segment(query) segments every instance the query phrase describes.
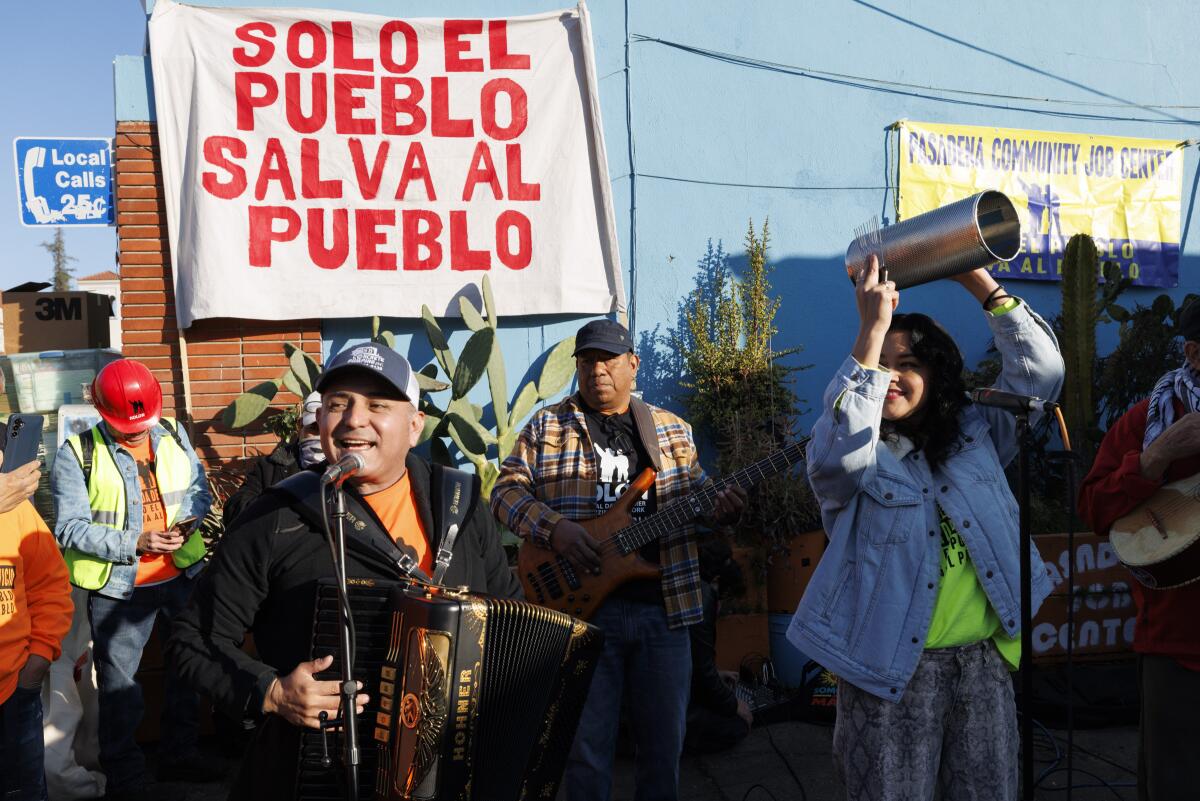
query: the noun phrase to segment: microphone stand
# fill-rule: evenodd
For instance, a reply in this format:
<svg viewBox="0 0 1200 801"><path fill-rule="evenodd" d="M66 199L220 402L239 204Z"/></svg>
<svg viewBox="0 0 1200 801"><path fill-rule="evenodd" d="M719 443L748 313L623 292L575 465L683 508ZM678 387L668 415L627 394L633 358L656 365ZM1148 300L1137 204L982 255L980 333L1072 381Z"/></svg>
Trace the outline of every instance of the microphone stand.
<svg viewBox="0 0 1200 801"><path fill-rule="evenodd" d="M1033 443L1028 411L1015 412L1019 453L1018 487L1019 521L1021 631L1020 683L1021 696L1020 717L1022 800L1034 801L1033 716L1032 643L1032 570L1030 556L1032 544L1030 508L1030 453Z"/></svg>
<svg viewBox="0 0 1200 801"><path fill-rule="evenodd" d="M359 789L358 777L360 760L357 730L357 714L356 707L357 683L354 678L351 621L346 576L346 561L344 520L346 516L344 494L340 481L333 484L334 505L335 571L340 602L341 672L340 692L342 709L341 721L342 725L348 801L358 801Z"/></svg>

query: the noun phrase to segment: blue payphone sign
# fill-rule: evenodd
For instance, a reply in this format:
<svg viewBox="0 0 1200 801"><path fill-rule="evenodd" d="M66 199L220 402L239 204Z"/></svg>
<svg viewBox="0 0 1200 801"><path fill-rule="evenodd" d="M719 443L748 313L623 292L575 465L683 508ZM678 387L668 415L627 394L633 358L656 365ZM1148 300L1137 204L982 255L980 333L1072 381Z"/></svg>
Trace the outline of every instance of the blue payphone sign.
<svg viewBox="0 0 1200 801"><path fill-rule="evenodd" d="M52 226L105 226L113 224L111 140L103 138L41 138L19 137L14 140L14 148L20 220L23 225L31 227Z"/></svg>

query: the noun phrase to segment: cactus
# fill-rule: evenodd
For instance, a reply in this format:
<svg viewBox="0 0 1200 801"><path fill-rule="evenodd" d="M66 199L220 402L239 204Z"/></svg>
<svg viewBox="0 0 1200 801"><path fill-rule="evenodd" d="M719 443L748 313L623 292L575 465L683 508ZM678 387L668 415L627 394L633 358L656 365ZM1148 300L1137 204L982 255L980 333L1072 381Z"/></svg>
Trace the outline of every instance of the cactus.
<svg viewBox="0 0 1200 801"><path fill-rule="evenodd" d="M537 403L553 397L568 383L574 373L574 336L562 340L550 350L538 379L527 383L517 392L510 406L506 371L497 335L499 319L487 275L482 282L483 312L465 298L459 298L460 314L472 334L456 360L443 332L428 307L422 306L422 320L436 360L421 370L421 375L433 380L439 365L450 381L451 397L444 411L427 398L422 398L421 407L426 414L426 424L420 441L430 441L433 460L448 464L454 464L443 439L447 436L474 466L481 479L483 495L488 496L499 474L499 465L512 449L521 425ZM466 396L485 373L488 380L495 421L494 430L482 425L483 408L467 402ZM489 451L495 447L495 462L489 458Z"/></svg>
<svg viewBox="0 0 1200 801"><path fill-rule="evenodd" d="M285 343L283 348L289 364L280 376L257 385L233 400L222 412L222 420L227 429L234 431L245 428L257 420L269 407L280 389L285 388L301 399L301 403L312 392L321 369L315 360L296 345ZM289 438L295 430L298 408L288 408L267 419L267 429L274 433L282 440Z"/></svg>
<svg viewBox="0 0 1200 801"><path fill-rule="evenodd" d="M1114 301L1133 282L1122 276L1118 267L1112 263L1100 264L1097 249L1091 237L1085 234L1076 234L1067 242L1062 265L1062 337L1061 347L1066 369L1064 389L1060 399L1063 413L1074 447L1083 456L1085 465L1090 465L1099 439L1098 416L1096 332L1098 323L1127 320L1130 314ZM1102 273L1105 282L1101 285L1098 278Z"/></svg>
<svg viewBox="0 0 1200 801"><path fill-rule="evenodd" d="M1098 254L1092 238L1085 234L1076 234L1069 241L1064 254L1061 283L1063 332L1062 351L1066 367L1066 378L1061 400L1068 431L1078 448L1083 448L1096 424L1096 410L1093 398L1096 349L1095 334L1100 312L1097 296L1098 280Z"/></svg>
<svg viewBox="0 0 1200 801"><path fill-rule="evenodd" d="M488 496L499 473L499 464L511 451L522 423L537 403L555 396L574 375L574 336L560 341L551 349L536 381L527 382L509 404L505 366L497 335L499 318L487 276L482 282L483 312L464 298L460 298L460 312L472 334L457 357L453 353L443 332L427 305L422 307L422 322L436 359L415 374L422 393L452 392L444 410L424 395L419 404L427 419L419 442L429 442L433 460L448 465L455 464L445 440L450 439L480 475L484 495ZM279 377L262 383L236 398L221 414L226 427L233 431L249 426L266 411L280 389L284 387L302 399L312 392L321 369L314 360L297 347L287 343L284 347L290 365ZM467 396L485 374L488 380L495 419L494 430L482 424L484 409L468 401ZM294 430L296 410L288 409L269 419L268 428L284 439ZM395 337L391 331L381 330L379 317L372 317L372 340L395 349ZM439 366L448 381L438 380ZM495 461L488 457L495 448Z"/></svg>

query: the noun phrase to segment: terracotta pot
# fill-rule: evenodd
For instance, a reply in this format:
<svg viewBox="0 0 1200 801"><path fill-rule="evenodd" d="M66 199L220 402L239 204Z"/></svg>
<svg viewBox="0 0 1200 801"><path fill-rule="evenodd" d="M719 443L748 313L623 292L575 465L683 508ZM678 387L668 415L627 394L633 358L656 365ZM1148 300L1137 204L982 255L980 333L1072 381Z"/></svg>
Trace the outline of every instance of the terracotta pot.
<svg viewBox="0 0 1200 801"><path fill-rule="evenodd" d="M795 611L825 549L827 539L824 531L819 529L795 535L788 544L787 550L773 553L767 568L767 611L777 613L783 612L790 613Z"/></svg>

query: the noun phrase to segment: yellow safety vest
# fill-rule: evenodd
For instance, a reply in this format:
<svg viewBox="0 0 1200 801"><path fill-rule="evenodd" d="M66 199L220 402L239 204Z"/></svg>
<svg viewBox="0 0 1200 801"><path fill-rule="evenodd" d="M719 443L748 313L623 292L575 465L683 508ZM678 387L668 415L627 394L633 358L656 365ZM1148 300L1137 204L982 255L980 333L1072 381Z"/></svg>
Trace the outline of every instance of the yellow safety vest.
<svg viewBox="0 0 1200 801"><path fill-rule="evenodd" d="M125 529L126 504L125 483L98 424L87 432L69 437L67 441L82 466L85 461L80 437L91 435L93 442L91 471L88 480L89 499L93 523L119 530ZM193 478L191 461L174 436L169 433L160 438L155 456L155 472L169 527L175 523L184 498ZM108 582L113 563L68 547L64 554L71 583L83 589L98 590ZM172 554L173 563L182 571L204 558L206 551L202 536L195 530L181 547ZM162 418L163 426L174 430L175 420Z"/></svg>

